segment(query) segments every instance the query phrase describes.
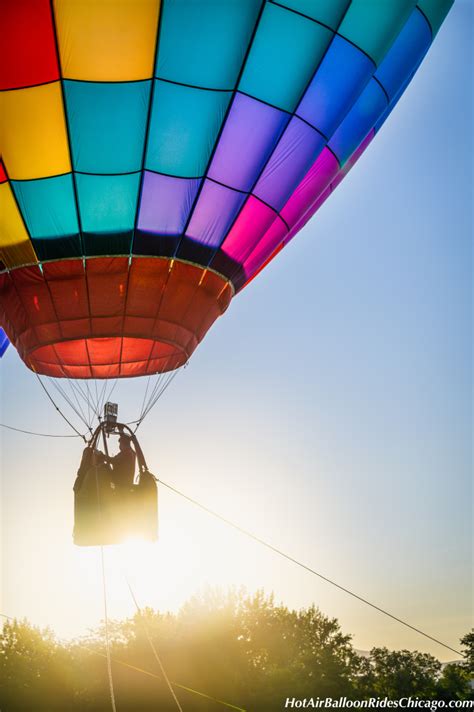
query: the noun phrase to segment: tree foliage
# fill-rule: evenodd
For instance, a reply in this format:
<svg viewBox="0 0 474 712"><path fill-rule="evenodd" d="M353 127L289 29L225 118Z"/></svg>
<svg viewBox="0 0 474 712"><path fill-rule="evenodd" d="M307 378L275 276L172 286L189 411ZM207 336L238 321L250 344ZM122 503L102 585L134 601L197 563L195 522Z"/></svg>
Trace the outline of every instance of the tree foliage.
<svg viewBox="0 0 474 712"><path fill-rule="evenodd" d="M149 636L163 661L176 693L184 708L193 712L225 710L223 706L191 691L197 691L255 712L282 709L287 697L345 697L362 700L374 696L397 698L404 696L445 699L469 699L470 692L468 663L447 665L441 672L441 665L433 656L423 653L375 648L364 658L353 649L350 636L343 633L337 620L329 618L313 606L299 610L290 610L262 592L251 596L242 591L223 595L209 590L205 595L192 598L176 615L147 609L130 619L109 624L115 693L120 712L172 711L175 706L150 647ZM0 709L4 712L100 712L111 709L102 628L83 639L66 644L59 642L49 630L42 631L26 622L5 622L0 639ZM472 655L472 633L463 638L463 644Z"/></svg>

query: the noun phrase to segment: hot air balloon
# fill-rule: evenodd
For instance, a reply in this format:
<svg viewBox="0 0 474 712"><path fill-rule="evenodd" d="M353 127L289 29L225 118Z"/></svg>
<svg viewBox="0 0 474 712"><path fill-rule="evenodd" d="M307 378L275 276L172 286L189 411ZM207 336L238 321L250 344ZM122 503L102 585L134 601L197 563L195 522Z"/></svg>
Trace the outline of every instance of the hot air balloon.
<svg viewBox="0 0 474 712"><path fill-rule="evenodd" d="M52 378L99 379L131 377L172 371L185 364L216 319L224 313L233 298L271 261L317 211L369 145L414 76L453 0L161 0L2 0L0 183L0 324L27 367Z"/></svg>
<svg viewBox="0 0 474 712"><path fill-rule="evenodd" d="M97 378L136 376L175 369L187 361L214 321L226 310L232 298L285 246L327 198L374 137L416 71L451 4L451 0L352 0L267 0L115 0L4 0L2 7L1 147L0 322L27 367L52 377Z"/></svg>

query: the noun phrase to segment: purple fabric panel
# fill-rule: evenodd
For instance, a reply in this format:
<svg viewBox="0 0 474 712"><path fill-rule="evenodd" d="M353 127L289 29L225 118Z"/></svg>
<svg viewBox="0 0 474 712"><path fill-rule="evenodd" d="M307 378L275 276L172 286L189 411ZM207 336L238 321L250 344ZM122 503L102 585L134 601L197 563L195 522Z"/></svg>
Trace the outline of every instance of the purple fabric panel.
<svg viewBox="0 0 474 712"><path fill-rule="evenodd" d="M287 227L280 218L276 219L250 254L245 261L243 266L247 279L251 278L284 240L287 232Z"/></svg>
<svg viewBox="0 0 474 712"><path fill-rule="evenodd" d="M209 177L242 191L250 191L258 177L262 168L282 133L288 120L288 114L242 94L237 93L227 119L208 173Z"/></svg>
<svg viewBox="0 0 474 712"><path fill-rule="evenodd" d="M339 168L339 164L333 154L326 147L324 149L300 183L291 197L285 205L281 212L282 218L287 222L291 229L311 207L318 197L336 176Z"/></svg>
<svg viewBox="0 0 474 712"><path fill-rule="evenodd" d="M253 192L259 198L273 207L277 211L281 210L293 192L322 151L326 142L319 133L295 116L290 122L265 168Z"/></svg>
<svg viewBox="0 0 474 712"><path fill-rule="evenodd" d="M193 213L190 223L186 232L186 236L206 246L217 247L221 244L228 230L244 201L247 195L206 180Z"/></svg>
<svg viewBox="0 0 474 712"><path fill-rule="evenodd" d="M139 229L165 235L178 235L182 233L198 189L202 179L189 179L166 176L145 171L140 207L138 225Z"/></svg>

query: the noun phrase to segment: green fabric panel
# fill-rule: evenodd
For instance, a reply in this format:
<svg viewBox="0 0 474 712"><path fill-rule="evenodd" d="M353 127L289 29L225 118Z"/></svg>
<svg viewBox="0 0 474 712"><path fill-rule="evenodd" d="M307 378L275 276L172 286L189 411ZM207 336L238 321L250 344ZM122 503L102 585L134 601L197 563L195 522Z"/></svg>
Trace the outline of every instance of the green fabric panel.
<svg viewBox="0 0 474 712"><path fill-rule="evenodd" d="M149 80L134 82L88 82L65 80L64 85L73 158L75 171L88 173L123 173L139 170L141 166L151 83Z"/></svg>
<svg viewBox="0 0 474 712"><path fill-rule="evenodd" d="M215 89L233 89L260 9L260 3L256 0L227 0L219 2L196 2L196 0L168 0L163 4L159 49L157 59L156 76L172 81Z"/></svg>
<svg viewBox="0 0 474 712"><path fill-rule="evenodd" d="M294 111L318 64L333 36L331 31L315 22L276 5L265 6L239 87L241 91L276 107L289 112Z"/></svg>
<svg viewBox="0 0 474 712"><path fill-rule="evenodd" d="M386 53L401 30L416 5L416 0L353 0L349 9L343 20L339 29L339 33L369 55L377 65L381 62Z"/></svg>
<svg viewBox="0 0 474 712"><path fill-rule="evenodd" d="M278 0L279 4L283 5L287 7L303 14L336 30L349 4L350 0Z"/></svg>
<svg viewBox="0 0 474 712"><path fill-rule="evenodd" d="M426 16L432 29L433 37L435 36L453 4L455 0L418 0L418 6Z"/></svg>
<svg viewBox="0 0 474 712"><path fill-rule="evenodd" d="M32 238L43 238L50 239L61 238L65 236L78 234L79 229L71 174L42 179L22 181L12 181L11 183L29 232Z"/></svg>
<svg viewBox="0 0 474 712"><path fill-rule="evenodd" d="M133 229L137 207L138 191L140 179L140 173L128 175L110 176L77 174L76 178L79 206L83 231L91 233L102 233L125 232Z"/></svg>

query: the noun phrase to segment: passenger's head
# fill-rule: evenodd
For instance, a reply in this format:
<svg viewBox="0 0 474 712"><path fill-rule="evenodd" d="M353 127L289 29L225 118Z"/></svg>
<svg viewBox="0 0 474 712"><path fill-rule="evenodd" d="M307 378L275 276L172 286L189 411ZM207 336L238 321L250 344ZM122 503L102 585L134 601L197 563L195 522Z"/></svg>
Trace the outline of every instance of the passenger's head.
<svg viewBox="0 0 474 712"><path fill-rule="evenodd" d="M119 447L121 451L128 449L131 449L131 439L127 434L123 433L121 433L119 437Z"/></svg>

